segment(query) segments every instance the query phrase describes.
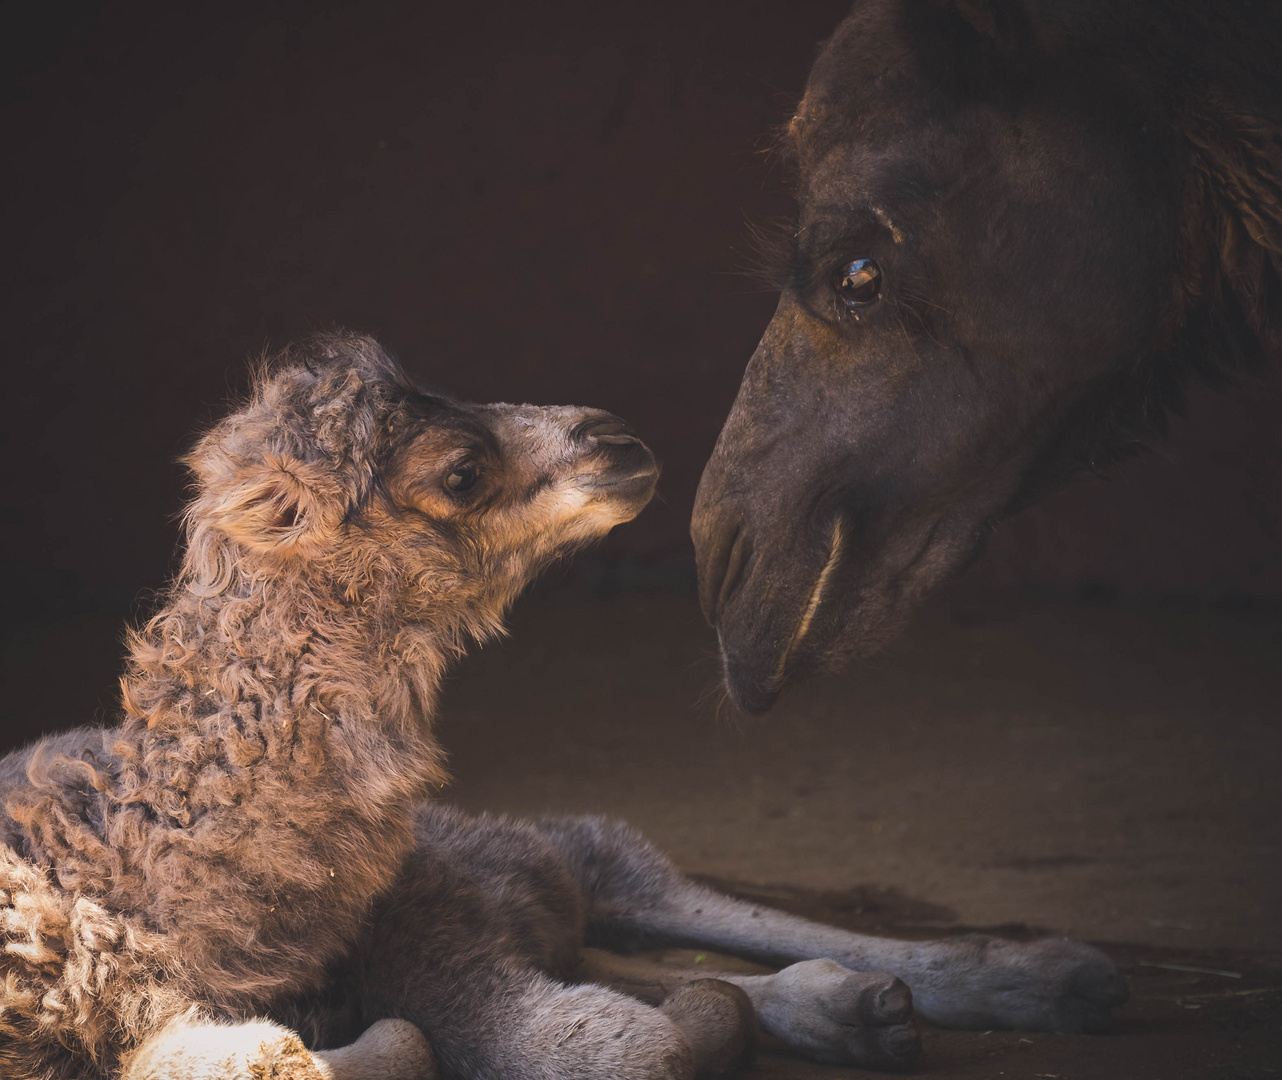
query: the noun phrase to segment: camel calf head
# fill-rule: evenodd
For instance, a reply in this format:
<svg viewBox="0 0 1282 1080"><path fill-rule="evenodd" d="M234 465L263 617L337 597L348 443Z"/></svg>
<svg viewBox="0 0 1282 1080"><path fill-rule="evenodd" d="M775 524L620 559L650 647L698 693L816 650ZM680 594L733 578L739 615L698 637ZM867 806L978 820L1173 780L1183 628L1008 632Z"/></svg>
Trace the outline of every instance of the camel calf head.
<svg viewBox="0 0 1282 1080"><path fill-rule="evenodd" d="M439 617L447 605L453 622L482 636L497 623L505 606L548 561L634 517L651 498L659 472L653 455L621 420L601 410L504 404L473 405L418 387L369 337L326 333L292 347L260 375L248 402L208 432L186 459L196 478L197 493L186 514L189 542L184 574L189 590L208 597L237 591L237 584L270 579L279 588L310 578L308 593L393 608L397 618Z"/></svg>

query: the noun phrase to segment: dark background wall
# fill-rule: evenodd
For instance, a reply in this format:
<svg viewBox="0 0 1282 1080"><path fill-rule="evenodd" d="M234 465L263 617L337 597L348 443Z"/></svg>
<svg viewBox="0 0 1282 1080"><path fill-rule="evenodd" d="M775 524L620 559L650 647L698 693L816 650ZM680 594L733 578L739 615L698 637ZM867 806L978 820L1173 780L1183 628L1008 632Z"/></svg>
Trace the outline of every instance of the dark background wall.
<svg viewBox="0 0 1282 1080"><path fill-rule="evenodd" d="M775 299L740 273L750 261L746 224L788 213L786 174L769 156L770 133L788 119L817 45L843 15L843 2L523 5L502 1L485 5L267 3L246 12L220 6L6 7L3 28L3 291L2 532L8 636L78 611L122 612L167 573L184 479L175 457L244 379L245 358L310 328L338 323L372 331L414 371L467 397L608 406L634 422L666 462L663 501L609 541L604 560L624 583L690 578L686 524L698 474ZM1066 592L1282 596L1282 394L1275 380L1218 397L1201 392L1167 448L1121 471L1113 483L1077 486L1008 526L973 573L980 583Z"/></svg>

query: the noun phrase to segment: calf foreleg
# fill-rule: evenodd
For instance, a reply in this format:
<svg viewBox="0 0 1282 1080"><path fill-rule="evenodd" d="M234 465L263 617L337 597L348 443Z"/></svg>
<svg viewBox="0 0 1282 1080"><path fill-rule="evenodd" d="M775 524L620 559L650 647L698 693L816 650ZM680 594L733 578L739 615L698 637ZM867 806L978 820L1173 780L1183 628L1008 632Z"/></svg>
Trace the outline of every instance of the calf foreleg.
<svg viewBox="0 0 1282 1080"><path fill-rule="evenodd" d="M942 1026L970 1029L1005 1027L1033 1030L1098 1031L1106 1026L1112 1009L1127 999L1126 985L1104 953L1083 943L1053 938L1024 943L981 935L921 942L893 940L852 933L722 895L685 877L661 854L625 825L594 818L547 821L540 827L562 852L589 902L589 944L625 949L651 945L706 947L783 967L805 960L830 959L855 972L890 972L909 986L917 1012Z"/></svg>
<svg viewBox="0 0 1282 1080"><path fill-rule="evenodd" d="M690 968L678 968L635 957L586 948L576 978L606 985L654 1003L676 1000L682 988L717 981L734 985L745 993L760 1027L801 1053L820 1061L876 1068L904 1068L912 1065L920 1051L920 1037L911 1022L912 997L904 983L887 974L853 972L830 960L805 961L768 975L741 975Z"/></svg>
<svg viewBox="0 0 1282 1080"><path fill-rule="evenodd" d="M118 1074L118 1080L435 1080L438 1074L430 1046L420 1031L407 1021L383 1020L371 1026L353 1045L336 1050L310 1053L295 1033L269 1021L259 1020L235 1024L216 1023L190 1013L173 1021L148 1039L131 1057Z"/></svg>

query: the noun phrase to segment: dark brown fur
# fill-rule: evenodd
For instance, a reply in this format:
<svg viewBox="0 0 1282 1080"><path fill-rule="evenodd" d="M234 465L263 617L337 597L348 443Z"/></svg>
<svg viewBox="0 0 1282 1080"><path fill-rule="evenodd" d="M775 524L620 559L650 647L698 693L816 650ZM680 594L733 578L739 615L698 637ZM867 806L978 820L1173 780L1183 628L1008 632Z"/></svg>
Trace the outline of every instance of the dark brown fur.
<svg viewBox="0 0 1282 1080"><path fill-rule="evenodd" d="M1219 385L1282 354L1282 11L1277 4L1074 0L860 0L820 53L785 141L797 165L798 216L778 259L779 309L759 344L702 481L693 519L704 609L719 629L728 688L749 709L767 708L787 679L870 652L901 628L918 603L976 553L996 521L1083 471L1098 471L1161 435L1190 378ZM839 296L842 266L865 257L881 267L881 293L862 306Z"/></svg>

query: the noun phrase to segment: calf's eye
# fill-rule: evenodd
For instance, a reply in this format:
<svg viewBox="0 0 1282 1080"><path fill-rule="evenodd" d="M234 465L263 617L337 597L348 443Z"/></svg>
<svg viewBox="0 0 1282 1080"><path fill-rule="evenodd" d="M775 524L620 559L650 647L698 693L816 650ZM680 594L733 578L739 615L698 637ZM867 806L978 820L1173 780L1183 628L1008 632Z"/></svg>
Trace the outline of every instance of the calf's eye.
<svg viewBox="0 0 1282 1080"><path fill-rule="evenodd" d="M444 478L444 486L453 493L463 493L474 487L479 477L479 470L475 465L465 464L456 468Z"/></svg>
<svg viewBox="0 0 1282 1080"><path fill-rule="evenodd" d="M854 308L871 303L878 298L881 286L882 274L878 265L873 259L855 259L844 265L836 275L836 290L843 304L848 308Z"/></svg>

